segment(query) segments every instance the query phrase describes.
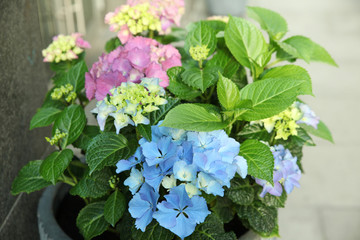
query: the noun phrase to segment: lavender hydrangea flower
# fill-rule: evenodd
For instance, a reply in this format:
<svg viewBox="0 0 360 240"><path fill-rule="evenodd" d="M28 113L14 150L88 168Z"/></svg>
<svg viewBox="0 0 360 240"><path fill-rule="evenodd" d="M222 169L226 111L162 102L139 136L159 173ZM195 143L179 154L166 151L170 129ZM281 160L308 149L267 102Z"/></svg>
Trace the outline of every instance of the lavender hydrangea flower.
<svg viewBox="0 0 360 240"><path fill-rule="evenodd" d="M320 119L316 115L310 108L307 104L296 102L297 107L301 110L302 116L297 122L298 123L304 123L308 125L313 127L313 128L317 129L317 125L319 124Z"/></svg>
<svg viewBox="0 0 360 240"><path fill-rule="evenodd" d="M157 205L158 210L152 215L159 223L163 227L168 229L174 233L182 239L192 234L197 224L204 222L206 217L211 213L208 211L206 202L204 198L198 196L194 196L191 198L189 198L184 185L180 185L171 189L169 194L165 196L166 201L163 201Z"/></svg>
<svg viewBox="0 0 360 240"><path fill-rule="evenodd" d="M124 171L129 170L134 166L144 161L145 159L142 153L142 149L140 146L136 151L133 156L132 156L127 160L122 159L116 164L117 170L116 168L116 173L120 173Z"/></svg>
<svg viewBox="0 0 360 240"><path fill-rule="evenodd" d="M153 218L153 214L156 210L156 206L159 196L159 195L152 187L145 183L144 183L139 192L135 194L129 203L129 213L130 213L132 217L136 219L135 224L136 229L140 229L144 232L147 225L151 222Z"/></svg>

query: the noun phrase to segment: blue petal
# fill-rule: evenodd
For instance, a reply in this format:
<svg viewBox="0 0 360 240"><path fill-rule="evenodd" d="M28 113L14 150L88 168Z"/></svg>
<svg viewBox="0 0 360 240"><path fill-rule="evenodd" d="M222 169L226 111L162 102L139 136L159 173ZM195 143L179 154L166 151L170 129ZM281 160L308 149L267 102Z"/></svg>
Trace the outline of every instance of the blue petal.
<svg viewBox="0 0 360 240"><path fill-rule="evenodd" d="M142 217L136 219L135 224L136 228L139 229L140 229L144 232L145 232L146 226L152 221L153 217L153 212L151 210L147 210L149 211L146 211Z"/></svg>
<svg viewBox="0 0 360 240"><path fill-rule="evenodd" d="M188 218L185 217L184 214L180 214L176 219L176 224L173 228L169 229L171 231L177 235L182 239L190 235L194 232L196 225L196 224L191 223Z"/></svg>
<svg viewBox="0 0 360 240"><path fill-rule="evenodd" d="M194 221L194 223L198 224L204 222L206 218L211 212L208 210L206 200L202 197L197 196L193 196L191 199L192 203L193 203L191 207L189 207L185 210L183 211L189 216L189 220Z"/></svg>
<svg viewBox="0 0 360 240"><path fill-rule="evenodd" d="M157 220L162 227L169 229L175 226L176 224L176 217L179 212L172 209L166 208L163 203L165 202L163 200L163 202L158 204L157 206L159 210L159 211L154 212L153 217L154 218Z"/></svg>
<svg viewBox="0 0 360 240"><path fill-rule="evenodd" d="M141 199L139 193L135 194L129 203L129 212L133 218L139 218L144 215L145 212L151 208L150 203Z"/></svg>

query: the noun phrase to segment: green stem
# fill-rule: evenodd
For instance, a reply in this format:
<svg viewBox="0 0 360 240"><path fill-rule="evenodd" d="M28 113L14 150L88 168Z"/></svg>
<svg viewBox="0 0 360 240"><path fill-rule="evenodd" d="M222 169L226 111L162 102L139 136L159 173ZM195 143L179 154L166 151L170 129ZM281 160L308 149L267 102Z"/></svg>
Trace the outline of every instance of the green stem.
<svg viewBox="0 0 360 240"><path fill-rule="evenodd" d="M74 175L70 169L69 165L67 168L67 169L70 176L71 176L75 183L76 185L78 182L76 176Z"/></svg>
<svg viewBox="0 0 360 240"><path fill-rule="evenodd" d="M73 164L71 165L75 166L83 168L86 168L86 165L79 161L71 161L70 164Z"/></svg>
<svg viewBox="0 0 360 240"><path fill-rule="evenodd" d="M149 33L149 38L154 38L154 31L150 30Z"/></svg>
<svg viewBox="0 0 360 240"><path fill-rule="evenodd" d="M76 184L72 181L74 180L68 177L63 174L62 177L62 181L67 184L71 186L75 186Z"/></svg>
<svg viewBox="0 0 360 240"><path fill-rule="evenodd" d="M271 68L272 67L280 62L284 61L281 59L277 59L275 60L271 63L266 66L265 69Z"/></svg>
<svg viewBox="0 0 360 240"><path fill-rule="evenodd" d="M203 67L203 60L200 60L199 63L199 68L202 69Z"/></svg>
<svg viewBox="0 0 360 240"><path fill-rule="evenodd" d="M276 133L273 129L273 131L270 138L269 142L270 146L273 146L275 142L275 137Z"/></svg>

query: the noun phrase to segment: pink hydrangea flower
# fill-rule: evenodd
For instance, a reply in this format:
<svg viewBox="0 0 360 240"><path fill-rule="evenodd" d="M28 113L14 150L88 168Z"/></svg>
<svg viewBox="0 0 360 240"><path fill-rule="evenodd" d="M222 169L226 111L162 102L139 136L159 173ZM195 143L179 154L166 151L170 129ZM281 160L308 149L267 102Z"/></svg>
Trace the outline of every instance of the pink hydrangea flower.
<svg viewBox="0 0 360 240"><path fill-rule="evenodd" d="M122 82L130 82L139 83L141 78L145 77L156 78L160 78L160 86L167 87L169 83L169 80L166 71L170 68L176 66L181 66L181 56L177 49L170 45L163 45L153 39L141 37L134 37L127 42L124 46L120 46L116 49L108 54L104 54L100 57L98 62L95 62L89 72L85 76L85 83L86 95L89 100L91 100L95 97L98 101L103 100L112 88L121 85Z"/></svg>
<svg viewBox="0 0 360 240"><path fill-rule="evenodd" d="M85 49L91 47L89 43L82 38L82 34L78 33L74 33L70 35L63 35L61 34L53 37L53 41L47 48L42 51L43 59L44 62L55 62L57 63L61 61L70 61L74 59L78 59L78 55L82 53Z"/></svg>
<svg viewBox="0 0 360 240"><path fill-rule="evenodd" d="M185 11L184 4L184 0L127 0L127 4L116 8L114 12L109 12L105 17L105 23L110 24L110 31L118 33L118 37L123 44L125 43L135 35L147 31L157 31L160 35L167 34L171 31L170 27L174 24L180 27L180 20Z"/></svg>

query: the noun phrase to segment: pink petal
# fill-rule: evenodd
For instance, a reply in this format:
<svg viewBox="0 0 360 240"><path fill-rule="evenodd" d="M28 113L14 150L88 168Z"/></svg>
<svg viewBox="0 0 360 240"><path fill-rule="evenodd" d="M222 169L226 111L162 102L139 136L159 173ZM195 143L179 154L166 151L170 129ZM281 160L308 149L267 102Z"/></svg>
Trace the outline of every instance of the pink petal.
<svg viewBox="0 0 360 240"><path fill-rule="evenodd" d="M140 83L140 79L144 77L144 73L142 73L136 69L131 69L129 73L129 75L127 79L129 82Z"/></svg>
<svg viewBox="0 0 360 240"><path fill-rule="evenodd" d="M118 35L117 35L123 45L124 44L126 43L133 37L129 30L127 25L122 25L119 32L118 31Z"/></svg>
<svg viewBox="0 0 360 240"><path fill-rule="evenodd" d="M167 71L169 68L177 66L182 66L181 60L176 56L173 56L169 58L162 62L162 64L163 70Z"/></svg>
<svg viewBox="0 0 360 240"><path fill-rule="evenodd" d="M141 71L148 66L150 62L150 58L149 53L145 51L138 48L135 48L128 52L128 59L134 67Z"/></svg>
<svg viewBox="0 0 360 240"><path fill-rule="evenodd" d="M95 82L91 75L87 71L85 74L85 81L86 97L90 100L94 99L96 88Z"/></svg>

